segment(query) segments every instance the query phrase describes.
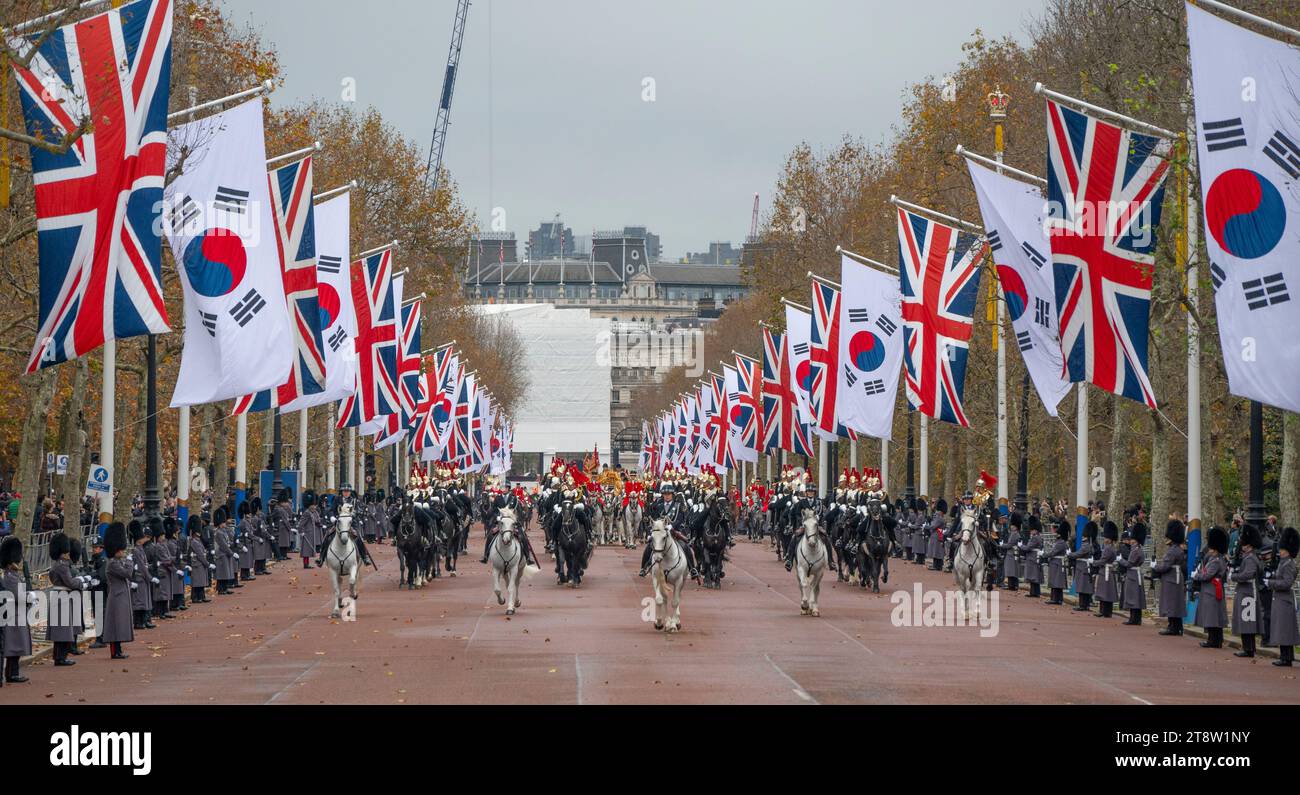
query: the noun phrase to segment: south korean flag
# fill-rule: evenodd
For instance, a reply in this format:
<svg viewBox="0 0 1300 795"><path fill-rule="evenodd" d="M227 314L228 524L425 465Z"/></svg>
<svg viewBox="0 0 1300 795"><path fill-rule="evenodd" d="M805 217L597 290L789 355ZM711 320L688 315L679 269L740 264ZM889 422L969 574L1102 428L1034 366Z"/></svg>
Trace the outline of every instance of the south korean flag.
<svg viewBox="0 0 1300 795"><path fill-rule="evenodd" d="M837 414L840 421L850 429L878 439L891 440L898 384L903 358L903 339L900 286L898 278L873 269L843 255L841 275L839 381L837 391Z"/></svg>
<svg viewBox="0 0 1300 795"><path fill-rule="evenodd" d="M183 353L171 407L210 403L278 387L296 355L284 293L266 172L262 101L256 99L224 112L172 129L169 133L170 168L182 165L182 172L166 190L162 221L183 287L185 322Z"/></svg>
<svg viewBox="0 0 1300 795"><path fill-rule="evenodd" d="M1196 115L1198 152L1210 277L1214 286L1218 323L1225 366L1232 394L1300 413L1300 346L1295 343L1300 324L1300 161L1300 51L1285 43L1247 30L1188 4L1187 8Z"/></svg>

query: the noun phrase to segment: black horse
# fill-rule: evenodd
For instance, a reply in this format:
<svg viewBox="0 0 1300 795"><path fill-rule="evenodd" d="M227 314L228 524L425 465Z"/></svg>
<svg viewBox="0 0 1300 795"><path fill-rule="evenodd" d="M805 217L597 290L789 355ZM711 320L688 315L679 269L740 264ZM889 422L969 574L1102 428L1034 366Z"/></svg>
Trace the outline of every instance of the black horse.
<svg viewBox="0 0 1300 795"><path fill-rule="evenodd" d="M726 575L723 571L724 553L726 548L727 532L730 519L726 512L720 509L721 500L714 498L703 520L704 524L698 536L698 564L706 588L721 589L721 579Z"/></svg>
<svg viewBox="0 0 1300 795"><path fill-rule="evenodd" d="M581 584L581 578L586 566L589 551L588 534L575 516L573 503L567 500L562 505L561 512L554 520L556 570L559 584L571 583L576 587Z"/></svg>
<svg viewBox="0 0 1300 795"><path fill-rule="evenodd" d="M873 593L879 593L881 581L888 583L888 565L890 553L895 542L891 520L883 514L879 500L869 500L867 514L857 526L857 559L860 583L864 589L870 580Z"/></svg>

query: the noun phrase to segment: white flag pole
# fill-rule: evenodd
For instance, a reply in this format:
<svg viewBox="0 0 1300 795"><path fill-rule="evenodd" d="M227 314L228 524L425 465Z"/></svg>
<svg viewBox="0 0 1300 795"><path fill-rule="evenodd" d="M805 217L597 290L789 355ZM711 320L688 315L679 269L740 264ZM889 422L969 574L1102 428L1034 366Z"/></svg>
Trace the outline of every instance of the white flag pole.
<svg viewBox="0 0 1300 795"><path fill-rule="evenodd" d="M1187 482L1188 504L1186 517L1189 528L1199 528L1202 508L1201 479L1202 470L1201 447L1201 408L1199 327L1193 317L1199 306L1199 291L1197 254L1199 243L1199 195L1195 193L1195 185L1189 174L1196 173L1197 147L1192 143L1195 129L1194 116L1190 116L1187 133L1181 140L1188 157L1188 164L1183 171L1184 235L1182 243L1182 252L1187 271L1186 278L1188 303L1191 308L1187 318L1188 345L1187 349L1188 413L1187 444Z"/></svg>
<svg viewBox="0 0 1300 795"><path fill-rule="evenodd" d="M176 488L178 516L182 510L187 511L190 485L190 462L189 464L191 415L189 406L179 408L178 415L177 439L178 447L176 465Z"/></svg>
<svg viewBox="0 0 1300 795"><path fill-rule="evenodd" d="M115 410L116 394L116 339L108 339L103 346L103 372L101 418L100 464L108 470L111 482L117 482L114 470ZM113 489L99 496L100 522L107 522L112 519L113 509Z"/></svg>
<svg viewBox="0 0 1300 795"><path fill-rule="evenodd" d="M306 488L308 468L307 464L308 430L308 409L304 408L299 411L299 451L300 479L299 490Z"/></svg>
<svg viewBox="0 0 1300 795"><path fill-rule="evenodd" d="M920 479L919 484L920 496L924 499L929 500L929 468L928 445L928 416L922 413L920 421Z"/></svg>
<svg viewBox="0 0 1300 795"><path fill-rule="evenodd" d="M889 458L889 441L885 440L881 440L881 453L880 474L881 486L887 493L889 489L889 477L890 473Z"/></svg>
<svg viewBox="0 0 1300 795"><path fill-rule="evenodd" d="M265 161L265 165L269 168L273 167L282 162L290 161L296 158L302 158L320 151L323 149L323 143L317 140L313 145L272 158Z"/></svg>
<svg viewBox="0 0 1300 795"><path fill-rule="evenodd" d="M337 487L337 431L335 426L337 409L336 404L332 403L329 406L328 418L327 461L327 477L326 482L328 493L336 493Z"/></svg>
<svg viewBox="0 0 1300 795"><path fill-rule="evenodd" d="M249 486L248 480L247 455L248 413L242 413L236 416L236 489L247 493Z"/></svg>
<svg viewBox="0 0 1300 795"><path fill-rule="evenodd" d="M365 490L361 488L357 481L357 427L349 427L349 442L348 473L349 484L355 493L360 493L364 494Z"/></svg>
<svg viewBox="0 0 1300 795"><path fill-rule="evenodd" d="M1088 446L1089 428L1087 384L1080 381L1077 385L1076 475L1076 503L1078 515L1084 518L1076 521L1080 525L1087 520L1088 486ZM1079 544L1076 539L1076 549Z"/></svg>
<svg viewBox="0 0 1300 795"><path fill-rule="evenodd" d="M259 86L224 97L199 104L168 114L167 120L172 121L187 117L189 121L194 121L194 115L198 112L239 100L271 93L273 89L273 83L268 79Z"/></svg>

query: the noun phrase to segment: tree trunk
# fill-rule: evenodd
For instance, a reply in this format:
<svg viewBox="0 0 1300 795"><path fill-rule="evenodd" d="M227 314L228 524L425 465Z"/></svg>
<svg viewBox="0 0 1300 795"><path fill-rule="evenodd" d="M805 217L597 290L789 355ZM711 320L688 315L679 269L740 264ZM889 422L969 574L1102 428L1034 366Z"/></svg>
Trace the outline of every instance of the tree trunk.
<svg viewBox="0 0 1300 795"><path fill-rule="evenodd" d="M118 465L114 479L118 492L114 502L114 518L118 521L129 522L132 517L132 503L136 495L142 493L144 480L144 466L147 400L146 392L142 383L136 393L136 403L135 412L130 424L118 423L125 426L117 435L124 445L127 437L134 437L129 454L115 461Z"/></svg>
<svg viewBox="0 0 1300 795"><path fill-rule="evenodd" d="M947 451L942 482L942 490L938 496L950 499L956 492L957 488L958 469L960 465L960 456L961 430L955 427L949 428L947 443Z"/></svg>
<svg viewBox="0 0 1300 795"><path fill-rule="evenodd" d="M16 491L22 495L18 516L13 518L15 522L15 533L26 545L29 541L36 508L43 496L39 493L40 479L44 464L46 425L49 406L57 386L57 371L49 368L41 371L33 379L35 388L33 400L28 408L24 423L18 466L14 486Z"/></svg>
<svg viewBox="0 0 1300 795"><path fill-rule="evenodd" d="M61 483L63 498L69 502L64 508L70 512L73 503L77 502L84 487L84 483L78 483L86 475L82 470L86 446L86 438L83 413L89 369L89 362L86 357L82 357L74 364L72 389L68 399L65 403L61 424L59 452L69 455L68 470Z"/></svg>
<svg viewBox="0 0 1300 795"><path fill-rule="evenodd" d="M962 442L964 449L965 470L963 480L958 483L954 493L946 496L950 499L972 487L978 474L979 468L976 460L977 446L963 436Z"/></svg>
<svg viewBox="0 0 1300 795"><path fill-rule="evenodd" d="M1148 515L1152 517L1166 517L1173 507L1171 503L1170 465L1168 451L1168 430L1163 420L1154 412L1148 412L1152 435L1151 448L1151 466L1152 488L1151 507ZM1111 510L1113 517L1120 515Z"/></svg>
<svg viewBox="0 0 1300 795"><path fill-rule="evenodd" d="M229 484L229 463L230 459L228 425L228 414L225 404L219 404L214 407L219 415L215 426L214 439L213 465L214 469L212 485L213 505L228 504L227 492Z"/></svg>
<svg viewBox="0 0 1300 795"><path fill-rule="evenodd" d="M1113 411L1113 424L1111 444L1110 479L1109 485L1110 489L1108 504L1112 513L1122 511L1127 505L1130 498L1128 491L1128 465L1130 458L1128 447L1129 433L1127 415L1125 409L1128 399L1118 395L1112 395Z"/></svg>
<svg viewBox="0 0 1300 795"><path fill-rule="evenodd" d="M1279 481L1279 496L1280 508L1279 521L1281 526L1297 526L1300 522L1300 414L1289 412L1283 412L1283 453Z"/></svg>

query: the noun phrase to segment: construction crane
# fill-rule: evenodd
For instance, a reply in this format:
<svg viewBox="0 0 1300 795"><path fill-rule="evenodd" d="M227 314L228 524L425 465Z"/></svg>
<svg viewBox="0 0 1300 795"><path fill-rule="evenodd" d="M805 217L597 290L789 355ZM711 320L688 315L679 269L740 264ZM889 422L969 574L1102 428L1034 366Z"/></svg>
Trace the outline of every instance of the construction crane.
<svg viewBox="0 0 1300 795"><path fill-rule="evenodd" d="M751 221L751 227L749 237L750 242L756 241L758 236L759 217L760 199L759 194L755 192L754 197Z"/></svg>
<svg viewBox="0 0 1300 795"><path fill-rule="evenodd" d="M425 181L433 192L437 190L440 178L455 82L462 48L466 19L470 4L469 0L459 0L455 18L452 36L428 163L426 167Z"/></svg>

